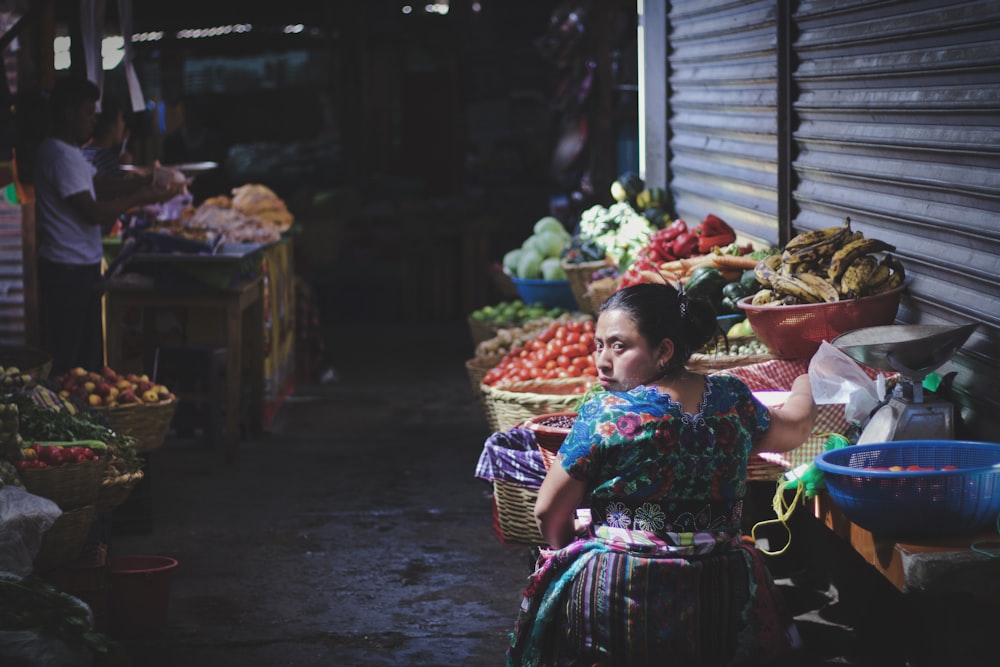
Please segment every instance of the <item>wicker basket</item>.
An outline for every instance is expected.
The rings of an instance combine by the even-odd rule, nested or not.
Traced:
[[[36,572],[52,570],[65,566],[79,557],[86,542],[96,510],[95,505],[91,504],[63,512],[43,535],[40,547],[33,564]]]
[[[135,441],[136,453],[146,453],[157,450],[163,445],[177,406],[177,399],[172,399],[155,404],[132,404],[114,407],[96,407],[88,408],[91,412],[102,415],[111,429],[119,433],[133,437]]]
[[[467,323],[473,344],[476,345],[493,338],[497,335],[497,331],[500,327],[497,325],[484,322],[475,319],[470,316],[467,319]]]
[[[498,364],[503,357],[500,355],[476,357],[466,360],[465,364],[471,388],[479,403],[489,423],[488,413],[489,411],[487,407],[483,389],[482,381],[487,372]]]
[[[135,472],[104,479],[101,484],[96,501],[96,511],[101,512],[110,512],[123,503],[144,475],[142,469]]]
[[[0,347],[0,367],[6,368],[12,366],[16,367],[23,373],[29,374],[34,380],[39,381],[47,379],[51,371],[52,365],[52,356],[48,352],[30,347]]]
[[[498,386],[482,385],[487,421],[494,432],[509,430],[536,415],[568,411],[572,409],[581,396],[596,378],[586,377],[508,383]]]
[[[65,511],[92,504],[97,500],[107,461],[102,457],[95,460],[37,468],[28,468],[18,471],[26,490],[33,494],[47,498],[55,502]]]
[[[765,454],[766,459],[759,454],[755,453],[750,455],[747,466],[747,481],[755,481],[778,482],[787,471],[792,467],[791,463],[779,455],[771,454]]]
[[[573,263],[562,261],[562,267],[566,274],[571,289],[580,311],[591,315],[595,312],[591,301],[588,295],[588,285],[594,272],[610,266],[604,259],[590,262]]]
[[[774,360],[775,356],[767,354],[750,354],[740,355],[693,353],[686,364],[686,368],[690,371],[695,372],[708,373],[740,367],[762,362]]]
[[[596,314],[603,302],[618,290],[620,282],[617,278],[605,278],[590,283],[587,289],[587,295],[590,301],[593,313]]]
[[[539,545],[545,543],[538,529],[534,516],[534,506],[537,499],[538,489],[534,487],[525,487],[500,480],[494,480],[493,487],[500,541],[509,543]]]

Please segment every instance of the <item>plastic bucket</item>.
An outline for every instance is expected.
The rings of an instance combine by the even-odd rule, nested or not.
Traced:
[[[175,559],[163,556],[129,555],[111,558],[110,624],[111,634],[118,637],[137,637],[158,635],[165,629],[172,575],[178,563]]]

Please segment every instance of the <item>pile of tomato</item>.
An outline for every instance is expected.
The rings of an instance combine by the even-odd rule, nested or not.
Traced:
[[[593,354],[595,350],[594,339],[594,324],[592,320],[574,321],[558,322],[543,330],[538,336],[506,354],[498,365],[488,371],[484,377],[483,383],[492,386],[503,383],[529,380],[583,377],[597,377]]]

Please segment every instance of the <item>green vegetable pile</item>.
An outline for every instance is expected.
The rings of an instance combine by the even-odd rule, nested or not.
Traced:
[[[503,266],[509,275],[517,278],[526,279],[565,280],[566,275],[561,263],[561,258],[572,237],[559,220],[551,216],[545,216],[534,224],[532,234],[524,240],[520,248],[514,249],[505,254],[502,261]]]
[[[540,303],[527,304],[520,299],[501,302],[495,305],[488,305],[474,311],[469,315],[473,320],[492,325],[506,325],[517,326],[529,321],[541,318],[556,318],[566,312],[563,308],[558,307],[548,308]]]
[[[94,654],[93,665],[100,667],[130,664],[127,656],[121,647],[105,635],[93,630],[88,609],[74,598],[58,590],[43,580],[35,576],[16,578],[11,575],[2,575],[0,579],[0,631],[29,631],[41,637],[58,640],[71,647],[85,647]]]

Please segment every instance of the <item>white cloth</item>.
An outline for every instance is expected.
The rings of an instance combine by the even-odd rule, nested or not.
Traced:
[[[38,255],[56,263],[80,265],[100,264],[103,256],[102,234],[100,226],[89,222],[67,201],[67,197],[85,191],[96,199],[93,184],[95,169],[85,158],[80,148],[51,137],[44,140],[39,147],[35,177],[37,245]]]

